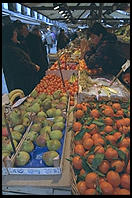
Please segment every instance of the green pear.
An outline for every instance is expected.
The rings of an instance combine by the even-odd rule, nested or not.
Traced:
[[[52,140],[48,140],[47,143],[48,150],[51,151],[51,150],[54,151],[58,150],[61,146],[61,144],[59,140],[58,139],[54,139]]]
[[[22,151],[28,152],[28,153],[33,151],[34,149],[34,145],[31,140],[29,140],[25,139],[22,145],[21,150]]]
[[[36,98],[31,104],[31,106],[32,106],[37,103],[38,104],[40,105],[41,103],[41,99],[40,98]]]
[[[35,99],[31,96],[28,96],[26,100],[27,102],[32,103],[34,100]]]
[[[60,102],[62,102],[66,104],[67,104],[68,99],[67,98],[66,96],[62,96],[60,99]]]
[[[58,90],[54,92],[53,97],[55,99],[59,99],[61,96],[61,92],[62,94],[61,90]]]
[[[61,139],[63,135],[62,131],[58,130],[54,130],[50,132],[50,138],[52,139],[56,139],[60,140]]]
[[[10,152],[6,150],[2,150],[2,159],[8,156],[9,158],[11,155],[11,153]]]
[[[55,151],[48,151],[44,153],[42,157],[43,160],[47,166],[53,166],[54,164],[53,163],[53,159],[59,156],[59,154]]]
[[[45,100],[47,96],[47,94],[46,93],[43,93],[39,94],[38,98],[41,100]]]
[[[9,115],[8,118],[10,123],[13,128],[14,126],[22,123],[21,113],[18,109],[14,109]]]
[[[24,105],[26,109],[27,108],[30,107],[31,103],[26,101],[25,103],[24,101]]]
[[[40,111],[40,104],[36,103],[34,104],[30,107],[28,107],[27,111],[37,113]]]
[[[47,116],[45,112],[43,111],[39,111],[41,112],[38,112],[37,116],[39,117],[43,117],[46,118]]]
[[[65,125],[64,124],[63,122],[56,122],[54,125],[53,123],[52,130],[61,130],[62,131],[63,130]]]
[[[54,117],[55,116],[61,116],[62,115],[62,111],[60,109],[56,109]]]
[[[24,133],[25,129],[25,126],[21,125],[17,125],[12,129],[15,131],[17,131],[21,133]]]
[[[10,151],[8,152],[13,152],[12,144],[11,143],[9,139],[8,139],[6,143],[4,144],[2,144],[2,149],[5,150]],[[18,144],[16,140],[14,139],[13,138],[13,142],[16,149],[17,144]]]
[[[50,118],[54,117],[56,112],[56,109],[54,108],[50,108],[52,109],[48,109],[46,112],[47,116]]]
[[[28,153],[24,151],[19,151],[15,159],[15,165],[18,166],[22,166],[26,165],[29,161],[30,160],[30,156],[29,153]]]
[[[22,133],[21,133],[17,131],[12,131],[11,134],[13,139],[17,140],[15,141],[20,141],[22,137]]]
[[[27,134],[26,139],[31,141],[35,141],[38,135],[38,133],[34,131],[31,131]]]
[[[45,110],[46,110],[50,109],[52,105],[52,101],[51,100],[46,98],[42,103],[42,105],[44,109]]]
[[[52,101],[53,100],[53,96],[52,95],[48,95],[47,94],[46,99],[48,99]]]
[[[59,122],[63,122],[64,124],[65,120],[63,116],[56,116],[53,121],[54,123]]]
[[[40,131],[40,135],[41,134],[47,133],[50,134],[51,130],[51,126],[47,126],[43,127]]]
[[[39,132],[41,129],[41,123],[36,124],[38,123],[34,123],[31,127],[31,131]]]
[[[46,144],[46,140],[44,136],[43,135],[39,135],[36,139],[36,144],[41,147],[44,147]]]
[[[29,118],[25,117],[23,119],[23,124],[22,122],[23,126],[28,127],[29,126],[31,121],[30,120]]]

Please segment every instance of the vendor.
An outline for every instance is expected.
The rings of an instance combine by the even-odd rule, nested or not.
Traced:
[[[96,22],[90,29],[90,39],[94,46],[93,48],[89,48],[86,52],[84,56],[84,59],[88,68],[91,69],[96,69],[100,67],[102,68],[104,73],[106,74],[110,74],[115,75],[120,71],[121,67],[127,60],[126,58],[121,56],[119,50],[117,46],[117,38],[114,34],[110,33],[107,32],[107,31],[100,23]]]

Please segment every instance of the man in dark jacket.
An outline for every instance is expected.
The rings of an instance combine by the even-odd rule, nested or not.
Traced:
[[[95,69],[99,67],[100,67],[103,69],[104,73],[109,74],[115,75],[120,71],[121,67],[126,61],[127,60],[126,58],[121,56],[117,47],[116,42],[117,44],[117,39],[115,35],[112,34],[107,32],[105,28],[100,24],[98,23],[96,23],[91,27],[90,32],[91,42],[93,43],[95,47],[86,52],[84,56],[84,59],[89,69]]]
[[[61,29],[60,32],[59,36],[58,34],[57,43],[57,51],[60,49],[62,49],[66,47],[70,40],[69,40],[68,36],[66,36],[63,29]]]

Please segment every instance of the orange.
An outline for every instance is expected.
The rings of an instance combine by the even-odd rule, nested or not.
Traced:
[[[123,119],[119,119],[121,120],[117,120],[116,123],[117,128],[120,128],[121,126],[125,126],[125,120]]]
[[[109,182],[103,181],[100,183],[100,187],[103,193],[103,195],[112,195],[113,194],[113,190],[114,190],[112,186]]]
[[[85,151],[84,156],[86,159],[87,157],[87,153],[88,155],[89,151]]]
[[[72,160],[73,167],[78,170],[82,169],[82,158],[81,160],[80,156],[74,156]]]
[[[121,105],[118,103],[113,103],[112,106],[113,109],[120,110],[121,109]]]
[[[85,178],[85,181],[88,188],[94,188],[95,189],[97,185],[97,183],[98,175],[96,173],[92,172],[91,172],[87,174]]]
[[[120,142],[119,142],[118,146],[120,147],[124,146],[122,147],[128,147],[129,145],[129,143],[127,139],[125,138]]]
[[[105,154],[106,159],[111,160],[116,158],[117,160],[118,156],[118,152],[114,149],[110,147],[106,149]]]
[[[110,133],[108,132],[112,132],[113,128],[112,126],[107,125],[104,129],[104,131]]]
[[[93,142],[92,138],[87,138],[89,139],[84,139],[83,144],[84,148],[88,150],[93,146]]]
[[[107,181],[114,187],[118,187],[120,184],[120,176],[118,172],[114,171],[113,172],[112,170],[108,172],[106,178],[107,176]]]
[[[126,173],[129,174],[130,174],[130,161],[129,159],[128,164],[126,169]]]
[[[74,122],[73,125],[73,129],[76,133],[76,131],[80,131],[82,126],[83,125],[79,122]]]
[[[121,110],[118,110],[115,115],[116,116],[121,117],[119,116],[124,116],[124,112],[121,108]]]
[[[70,100],[70,106],[74,106],[74,101],[72,100]]]
[[[112,108],[106,108],[105,110],[104,108],[103,114],[104,112],[105,116],[113,117],[114,116],[114,112]]]
[[[94,150],[95,153],[104,153],[105,151],[104,152],[104,147],[100,145],[97,145]]]
[[[82,138],[82,142],[83,141],[88,138],[91,138],[91,135],[87,132],[86,131]]]
[[[82,118],[84,114],[82,110],[78,110],[74,113],[74,117],[78,119]]]
[[[97,138],[99,139],[94,139],[94,145],[104,145],[104,141],[103,138]]]
[[[74,143],[75,145],[82,144],[82,139],[80,140],[74,140]]]
[[[99,184],[102,184],[100,183],[105,181],[105,178],[100,176],[99,179]]]
[[[81,144],[77,144],[74,148],[74,153],[78,154],[82,156],[83,156],[85,151],[83,145]]]
[[[82,111],[86,112],[87,111],[87,107],[84,105],[82,105]]]
[[[112,135],[115,137],[115,141],[116,141],[123,135],[119,132],[116,132]]]
[[[124,161],[119,160],[115,160],[111,162],[111,167],[115,167],[115,171],[119,173],[123,171],[125,165]]]
[[[76,104],[76,108],[78,109],[82,109],[82,104]]]
[[[98,128],[96,124],[90,124],[88,128],[90,131],[89,133],[92,135],[96,133],[98,133]]]
[[[84,195],[85,190],[87,189],[86,182],[84,181],[79,181],[77,184],[77,188],[80,194],[80,195]]]
[[[92,162],[95,156],[96,155],[92,154],[88,156],[88,163],[92,164]]]
[[[129,125],[128,127],[126,126],[121,126],[120,128],[119,126],[119,131],[123,133],[123,134],[127,134],[130,130]]]
[[[96,133],[92,135],[92,139],[94,140],[100,138],[102,136],[100,134]]]
[[[98,118],[99,118],[100,115],[98,110],[97,109],[93,109],[93,111],[92,109],[90,113],[91,117]]]
[[[115,188],[114,189],[113,195],[119,195],[120,189],[122,188],[117,187]]]
[[[80,174],[79,175],[81,176],[85,174],[86,173],[84,169],[83,168],[80,170]]]
[[[126,189],[121,189],[118,191],[118,195],[130,195],[130,191]]]
[[[120,182],[122,187],[128,190],[130,189],[130,175],[125,173],[121,175],[121,182]]]
[[[129,147],[130,145],[130,137],[126,137],[126,139],[128,143]]]
[[[124,118],[125,124],[125,126],[130,126],[130,118]]]
[[[107,173],[110,167],[110,165],[108,161],[107,160],[103,160],[99,166],[100,167],[98,167],[101,172],[105,174]]]
[[[97,191],[94,189],[90,188],[90,189],[85,190],[84,195],[98,195]]]
[[[106,138],[106,140],[110,141],[111,144],[115,145],[116,144],[116,140],[114,136],[115,135],[108,135],[104,138]]]
[[[113,125],[113,122],[112,118],[108,117],[107,116],[104,120],[105,124],[108,125]]]

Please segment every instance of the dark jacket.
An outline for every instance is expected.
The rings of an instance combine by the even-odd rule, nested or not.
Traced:
[[[57,42],[57,51],[60,49],[62,49],[66,47],[66,46],[69,42],[70,41],[68,37],[64,34],[59,33],[61,34],[58,35]]]
[[[27,46],[28,47],[29,55],[32,61],[33,62],[40,66],[40,69],[38,73],[39,81],[42,79],[45,74],[45,72],[48,68],[48,63],[46,49],[43,44],[42,39],[38,36],[30,32],[28,36],[26,38],[24,42],[25,42],[25,46]]]
[[[23,90],[25,94],[26,95],[30,94],[33,89],[35,88],[37,80],[37,72],[35,68],[35,64],[31,61],[30,57],[17,45],[11,42],[9,44],[3,47],[2,52],[2,64],[3,70],[5,77],[7,85],[8,90],[9,92],[12,90],[19,88]]]
[[[84,56],[84,59],[89,69],[95,69],[99,67],[100,67],[103,69],[104,73],[109,74],[115,75],[120,71],[121,67],[126,61],[127,59],[121,56],[119,50],[117,46],[117,40],[116,36],[110,33],[108,33],[103,37],[96,47],[97,48],[91,49],[92,50],[86,52]]]

